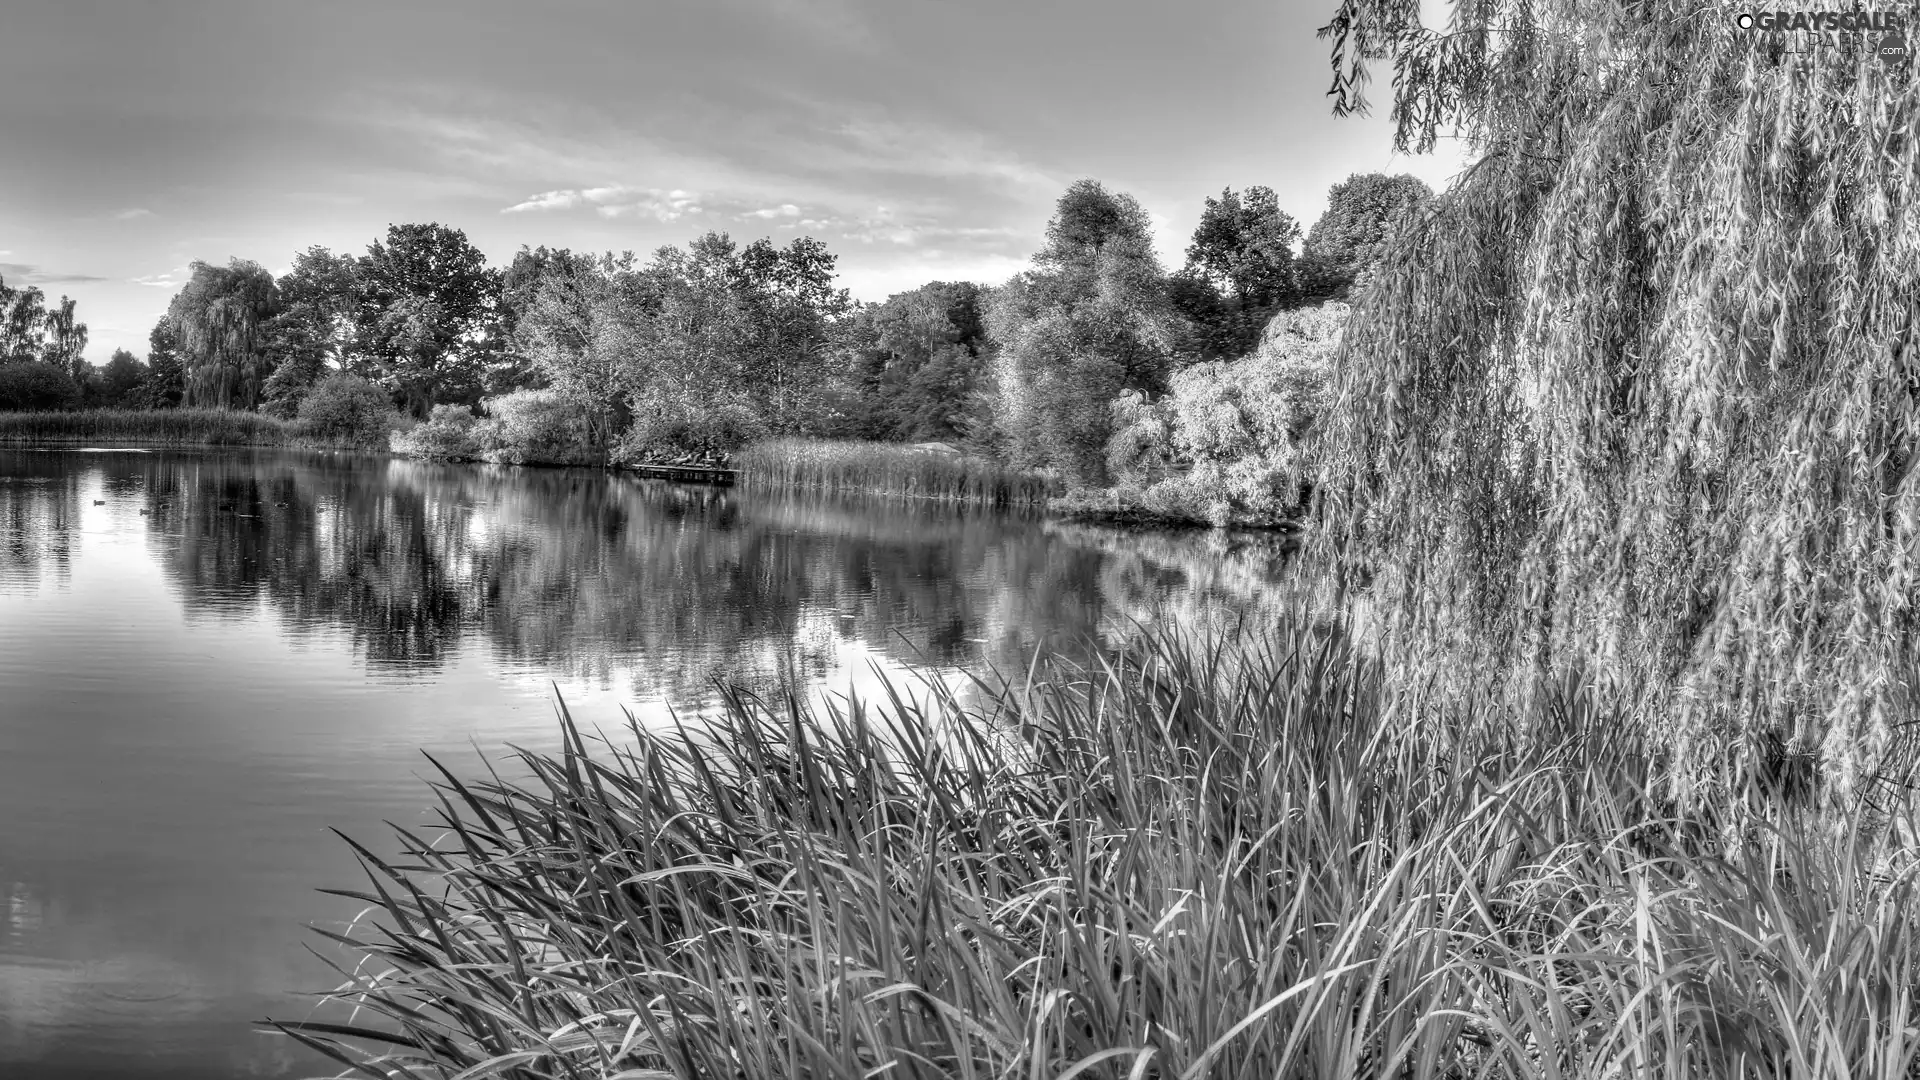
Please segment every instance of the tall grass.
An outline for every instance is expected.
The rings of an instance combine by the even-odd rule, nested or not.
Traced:
[[[733,462],[743,482],[791,487],[811,487],[848,490],[993,505],[1042,505],[1058,489],[1046,478],[1010,470],[976,457],[922,452],[900,445],[868,442],[783,439],[755,443],[734,455]]]
[[[1743,833],[1718,816],[1678,819],[1653,794],[1651,748],[1565,697],[1519,736],[1507,717],[1415,715],[1335,638],[1295,617],[1261,638],[1190,640],[1166,635],[1081,663],[1043,656],[1023,683],[986,689],[971,707],[947,695],[821,705],[732,694],[709,727],[591,740],[563,713],[565,752],[519,755],[532,779],[468,781],[441,767],[438,836],[400,831],[405,857],[391,862],[356,844],[371,879],[364,926],[337,939],[364,956],[333,997],[360,1010],[352,1024],[267,1022],[366,1076],[956,1078],[1722,1077],[1891,1078],[1913,1075],[1920,1042],[1914,881],[1865,830],[1818,831],[1779,801],[1757,804]]]
[[[205,409],[155,410],[108,410],[65,412],[0,412],[0,443],[56,445],[73,445],[108,442],[166,446],[279,446],[293,444],[298,433],[296,423],[253,412]]]

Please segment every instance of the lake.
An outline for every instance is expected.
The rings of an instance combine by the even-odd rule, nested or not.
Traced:
[[[883,500],[685,486],[596,471],[446,465],[282,451],[0,451],[0,1075],[42,1079],[285,1077],[338,1071],[250,1022],[312,1016],[310,994],[340,981],[309,949],[338,958],[307,925],[342,928],[360,905],[316,891],[364,883],[336,829],[386,849],[386,821],[415,825],[429,804],[423,748],[460,770],[509,747],[557,748],[556,691],[584,727],[667,723],[710,706],[715,679],[771,690],[792,677],[819,692],[871,691],[882,676],[963,684],[970,674],[1019,669],[1035,644],[1113,640],[1154,619],[1231,622],[1274,611],[1284,554],[1274,538],[1210,533],[1127,534],[1018,514]]]

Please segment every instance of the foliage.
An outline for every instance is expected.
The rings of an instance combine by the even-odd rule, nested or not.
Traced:
[[[605,453],[594,445],[587,420],[557,390],[520,390],[484,402],[489,418],[476,428],[475,438],[485,459],[496,463],[565,465],[606,464]]]
[[[863,413],[855,425],[868,438],[897,442],[966,441],[980,419],[972,413],[977,392],[990,374],[992,351],[985,324],[988,291],[973,283],[933,282],[860,311],[853,319],[848,347],[852,378]]]
[[[174,409],[165,410],[104,410],[11,413],[0,419],[0,443],[71,445],[117,444],[147,446],[282,446],[296,443],[294,425],[256,413],[228,410]]]
[[[1295,294],[1294,245],[1300,238],[1299,224],[1278,208],[1277,195],[1269,188],[1254,185],[1241,194],[1226,188],[1219,199],[1208,198],[1186,254],[1187,263],[1172,285],[1169,297],[1194,328],[1186,351],[1205,359],[1241,356],[1252,348],[1271,313],[1292,300]]]
[[[481,459],[486,449],[484,437],[488,429],[468,406],[453,404],[436,405],[427,419],[408,430],[394,434],[391,440],[391,450],[401,455],[432,460],[467,461]]]
[[[0,411],[34,411],[70,409],[80,405],[81,391],[66,371],[50,363],[33,360],[0,361]]]
[[[176,340],[183,370],[183,406],[255,409],[260,401],[262,385],[269,372],[265,326],[279,307],[273,275],[252,261],[234,259],[224,268],[197,261],[191,264],[191,278],[171,302],[166,316]]]
[[[840,489],[957,502],[998,505],[1043,505],[1053,486],[1043,477],[1019,473],[979,458],[894,444],[793,439],[780,439],[752,444],[732,460],[743,481],[787,487]]]
[[[1413,175],[1351,174],[1347,180],[1334,185],[1329,194],[1327,208],[1311,229],[1302,253],[1300,272],[1302,296],[1311,300],[1348,299],[1354,289],[1365,285],[1387,248],[1395,228],[1408,217],[1426,209],[1433,199],[1433,192]]]
[[[336,255],[324,247],[314,246],[297,255],[290,270],[276,281],[280,308],[265,328],[271,372],[263,390],[262,410],[285,419],[296,415],[301,398],[329,371],[343,366],[347,359],[360,283],[359,265],[351,255]]]
[[[1351,309],[1339,302],[1282,312],[1270,320],[1252,354],[1238,361],[1200,363],[1173,374],[1167,395],[1151,403],[1136,393],[1114,401],[1114,434],[1108,445],[1108,467],[1118,486],[1109,496],[1117,508],[1179,521],[1200,521],[1215,525],[1273,525],[1289,519],[1297,507],[1301,486],[1315,483],[1308,452],[1311,430],[1328,408],[1333,357]],[[1061,506],[1088,515],[1099,506],[1096,501]]]
[[[124,349],[116,349],[109,362],[100,373],[101,405],[110,408],[121,407],[135,398],[147,376],[147,368],[134,354]]]
[[[348,369],[382,384],[415,416],[423,417],[442,400],[477,400],[483,387],[485,340],[494,320],[500,280],[461,230],[433,223],[389,226],[384,242],[374,241],[358,264],[358,300],[354,315],[355,334]]]
[[[37,361],[46,363],[75,378],[80,374],[81,355],[88,340],[88,327],[76,319],[76,302],[63,296],[58,307],[47,309],[44,293],[37,286],[9,287],[0,276],[0,363],[11,361]]]
[[[1859,831],[1832,842],[1783,809],[1751,836],[1722,847],[1719,814],[1687,819],[1649,792],[1657,748],[1589,711],[1575,685],[1549,699],[1543,737],[1522,741],[1497,706],[1471,702],[1484,724],[1410,710],[1338,633],[1296,613],[1260,636],[1186,640],[1164,633],[1083,664],[1041,655],[1022,681],[981,685],[971,707],[941,688],[886,687],[886,705],[731,693],[702,726],[657,731],[631,720],[618,742],[595,747],[562,708],[565,749],[466,781],[438,761],[439,837],[400,831],[398,860],[354,844],[372,885],[350,894],[374,911],[344,939],[359,956],[330,997],[354,1009],[351,1023],[267,1022],[369,1076],[780,1077],[1554,1077],[1907,1076],[1920,1056],[1920,1008],[1911,992],[1920,943],[1912,869],[1881,872],[1883,849]]]
[[[1920,88],[1909,67],[1884,65],[1871,41],[1789,52],[1785,34],[1755,34],[1671,0],[1617,10],[1567,1],[1460,5],[1449,37],[1417,29],[1411,0],[1345,0],[1331,28],[1344,105],[1356,105],[1353,74],[1369,55],[1396,61],[1395,117],[1401,144],[1427,144],[1437,125],[1458,124],[1480,160],[1390,252],[1356,307],[1324,450],[1326,559],[1371,587],[1403,666],[1459,691],[1466,675],[1487,671],[1522,700],[1577,663],[1593,668],[1603,701],[1668,740],[1678,790],[1702,801],[1721,798],[1779,759],[1820,755],[1838,794],[1906,778],[1917,688],[1920,399],[1920,229]]]
[[[299,430],[305,437],[326,443],[385,450],[389,444],[389,433],[399,419],[385,390],[364,378],[344,373],[337,373],[322,380],[302,399],[297,413]]]
[[[516,283],[516,311],[513,334],[517,351],[528,358],[547,386],[584,413],[593,445],[606,446],[630,421],[632,395],[641,391],[646,371],[636,361],[636,320],[642,318],[648,306],[644,283],[636,280],[632,255],[598,257],[542,248],[517,255],[512,275]]]
[[[169,409],[179,407],[184,397],[184,366],[180,358],[177,335],[170,317],[162,316],[150,331],[146,377],[127,403],[133,407],[148,409]]]
[[[767,427],[743,393],[719,386],[697,397],[688,387],[654,384],[637,393],[633,399],[631,424],[612,450],[613,461],[627,465],[655,463],[722,464],[739,448],[768,434]]]
[[[1157,390],[1164,382],[1180,320],[1167,301],[1165,276],[1151,250],[1148,216],[1130,196],[1109,193],[1094,180],[1077,181],[1059,201],[1048,231],[1048,246],[1035,256],[1035,270],[1018,276],[996,292],[987,319],[991,335],[1001,345],[994,371],[994,424],[1001,449],[1016,468],[1050,467],[1079,482],[1096,483],[1104,476],[1104,446],[1112,431],[1108,403],[1123,389]]]

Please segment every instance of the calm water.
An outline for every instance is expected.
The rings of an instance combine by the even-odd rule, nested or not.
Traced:
[[[587,471],[448,466],[275,452],[0,452],[0,1077],[283,1077],[336,1071],[249,1027],[253,1019],[302,1019],[334,975],[306,949],[322,943],[305,925],[341,926],[359,907],[315,891],[362,881],[334,827],[363,840],[385,840],[384,822],[424,819],[423,747],[460,767],[507,746],[556,747],[555,686],[582,723],[617,727],[624,705],[646,723],[702,708],[715,678],[773,687],[785,669],[832,691],[873,685],[876,671],[949,680],[992,663],[1008,669],[1037,641],[1126,633],[1135,619],[1255,618],[1272,604],[1281,555],[1265,542],[1195,534],[1131,536],[982,511],[687,487]]]

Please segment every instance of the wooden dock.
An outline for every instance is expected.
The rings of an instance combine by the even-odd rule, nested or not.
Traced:
[[[630,471],[644,477],[687,483],[700,483],[729,486],[736,482],[737,470],[691,465],[638,465],[629,467]]]

